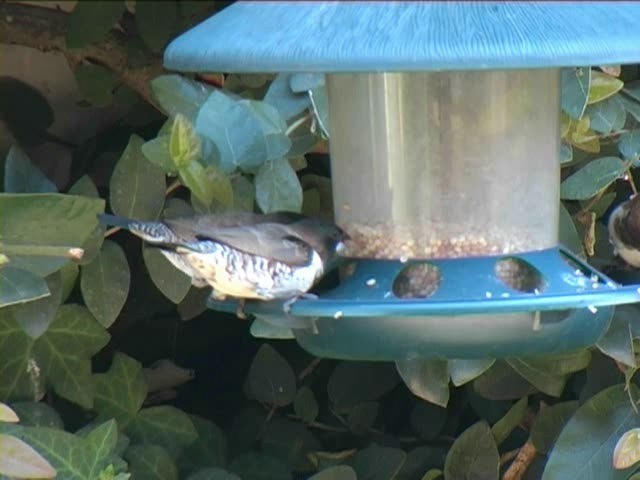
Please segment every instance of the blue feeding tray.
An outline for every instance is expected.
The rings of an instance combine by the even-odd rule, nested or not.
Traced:
[[[186,72],[326,72],[335,220],[352,236],[351,267],[338,287],[313,300],[298,300],[289,311],[298,344],[318,356],[350,359],[395,360],[411,358],[479,358],[562,352],[592,345],[607,330],[615,305],[639,301],[638,286],[620,286],[559,246],[560,68],[640,62],[640,2],[238,2],[174,40],[165,52],[165,67]],[[247,302],[246,312],[283,317],[282,302]],[[234,311],[234,302],[211,302],[211,308]]]

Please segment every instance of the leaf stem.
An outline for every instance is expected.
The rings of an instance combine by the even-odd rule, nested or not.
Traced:
[[[0,251],[6,255],[19,255],[38,256],[61,257],[72,258],[70,259],[78,260],[82,259],[84,252],[83,248],[64,246],[32,245],[16,245],[0,243]]]
[[[288,136],[294,131],[307,121],[313,116],[310,112],[294,122],[289,126],[285,132],[286,135]]]

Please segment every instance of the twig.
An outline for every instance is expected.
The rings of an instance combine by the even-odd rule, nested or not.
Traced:
[[[306,368],[305,368],[299,373],[298,378],[299,381],[303,380],[304,378],[312,373],[321,361],[323,359],[319,358],[314,358]]]
[[[309,114],[305,115],[294,122],[288,127],[285,133],[287,136],[289,135],[298,128],[310,119],[313,115],[314,114],[308,113]]]
[[[519,450],[514,460],[504,474],[501,480],[521,480],[526,472],[528,468],[535,458],[538,453],[530,439],[522,446]]]
[[[500,457],[500,465],[503,465],[508,463],[518,456],[518,454],[520,450],[519,448],[503,453]]]

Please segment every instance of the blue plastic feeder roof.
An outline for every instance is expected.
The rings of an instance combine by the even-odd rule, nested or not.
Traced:
[[[165,52],[166,68],[187,72],[326,73],[335,220],[353,237],[350,254],[355,266],[336,289],[323,293],[318,300],[301,300],[293,304],[290,318],[283,318],[281,302],[249,302],[247,310],[292,327],[298,343],[316,355],[337,358],[395,360],[420,357],[463,358],[496,357],[568,351],[593,344],[607,330],[615,305],[639,301],[637,286],[619,286],[559,246],[560,68],[640,62],[640,2],[377,2],[238,2],[174,40]],[[212,308],[233,310],[233,304],[211,302]]]

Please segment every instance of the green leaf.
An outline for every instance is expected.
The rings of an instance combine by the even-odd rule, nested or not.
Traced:
[[[105,239],[106,226],[98,224],[93,231],[87,240],[83,243],[82,247],[85,253],[81,260],[78,263],[82,265],[90,263],[96,256],[99,252]],[[88,175],[83,175],[69,190],[69,194],[99,199],[98,191],[94,183]]]
[[[180,169],[187,166],[202,155],[201,141],[191,122],[183,114],[177,114],[174,119],[170,137],[169,151],[174,164]]]
[[[591,352],[587,349],[561,354],[528,357],[525,359],[519,359],[523,362],[527,362],[528,366],[542,372],[560,376],[570,374],[587,368],[591,360]]]
[[[133,441],[141,443],[150,443],[159,445],[166,449],[173,457],[177,457],[181,450],[195,441],[198,435],[193,423],[187,414],[175,407],[166,405],[143,408],[127,426],[126,431]]]
[[[114,97],[114,90],[118,83],[118,79],[113,72],[101,66],[92,64],[87,64],[78,66],[74,73],[80,91],[84,98],[95,106],[100,107],[106,107],[112,104]]]
[[[179,176],[181,181],[204,206],[208,207],[214,199],[214,185],[208,178],[204,167],[198,162],[192,162],[187,165],[179,169]]]
[[[535,393],[536,389],[526,380],[513,369],[508,363],[503,360],[497,360],[488,370],[474,380],[473,385],[474,390],[485,399],[496,400],[516,400],[524,396]]]
[[[146,45],[153,51],[160,52],[172,36],[176,27],[178,12],[177,2],[173,1],[144,1],[136,3],[136,10],[135,21],[139,33]]]
[[[596,345],[603,353],[626,365],[633,367],[638,366],[634,351],[633,338],[640,336],[640,311],[636,305],[623,305],[617,307],[614,312],[611,324],[604,336],[600,338]]]
[[[234,198],[234,208],[238,211],[245,211],[252,212],[254,211],[255,195],[255,188],[253,183],[243,176],[234,176],[231,182]]]
[[[302,386],[297,392],[294,401],[294,408],[295,414],[307,423],[313,422],[316,418],[319,412],[319,407],[313,391],[308,386]]]
[[[349,466],[345,465],[337,465],[322,470],[309,478],[308,480],[357,480],[357,476],[355,470]]]
[[[124,2],[119,0],[107,2],[78,2],[73,11],[69,17],[68,29],[66,35],[66,44],[68,48],[82,48],[89,44],[103,39],[120,18],[124,10]]]
[[[634,117],[636,121],[640,122],[640,100],[637,99],[633,100],[623,96],[621,96],[620,99],[626,111]]]
[[[286,156],[291,148],[292,143],[286,133],[287,127],[286,123],[280,115],[276,108],[264,102],[249,100],[242,100],[240,103],[246,104],[260,123],[265,138],[266,146],[266,156],[263,160],[275,160],[280,158]]]
[[[525,379],[543,393],[553,396],[559,397],[563,392],[566,380],[565,376],[554,374],[548,371],[543,370],[523,359],[507,359],[508,364]]]
[[[630,469],[613,471],[612,462],[615,444],[625,431],[640,426],[640,418],[636,412],[623,385],[616,385],[599,392],[580,407],[562,430],[548,459],[542,479],[547,480],[563,479],[600,480],[626,479],[630,474]],[[630,393],[634,398],[638,398],[639,390],[632,384]]]
[[[197,432],[198,438],[184,449],[179,459],[180,472],[186,471],[190,472],[205,466],[212,467],[224,466],[227,462],[228,450],[227,440],[223,431],[214,423],[201,417],[194,415],[189,415],[190,418]]]
[[[573,252],[579,255],[583,254],[583,246],[582,241],[579,235],[572,217],[562,202],[559,203],[559,233],[560,243],[567,247]]]
[[[598,71],[592,71],[587,103],[592,104],[599,102],[612,96],[622,89],[624,82],[617,78]]]
[[[44,427],[64,430],[64,424],[59,414],[55,409],[44,402],[16,402],[11,405],[13,409],[19,417],[21,426]]]
[[[640,129],[636,129],[624,133],[620,135],[618,143],[618,150],[626,160],[632,159],[637,159],[640,155]]]
[[[21,478],[56,478],[56,471],[47,460],[42,457],[39,453],[26,443],[18,438],[13,436],[0,433],[0,451],[3,453],[0,456],[0,474],[12,477]]]
[[[159,136],[143,144],[141,148],[142,153],[148,161],[161,168],[167,175],[175,175],[177,172],[177,167],[175,164],[170,152],[170,135],[159,135]]]
[[[532,442],[538,452],[545,453],[549,452],[552,448],[558,436],[565,425],[574,414],[578,408],[578,401],[570,401],[561,403],[542,409],[537,415],[534,423],[531,429],[530,436]]]
[[[584,115],[590,117],[590,128],[595,131],[606,134],[623,129],[626,119],[626,111],[618,95],[616,95],[600,102],[587,106]]]
[[[353,467],[357,475],[358,480],[386,480],[394,478],[396,474],[400,471],[406,459],[406,453],[400,449],[383,447],[374,444],[358,451],[353,460]]]
[[[151,82],[151,87],[155,98],[167,115],[171,117],[181,114],[185,116],[193,123],[198,115],[200,109],[207,99],[215,90],[204,83],[194,81],[180,75],[173,74],[169,75],[163,75],[156,78]]]
[[[13,266],[26,269],[42,277],[46,276],[58,270],[70,260],[67,258],[38,255],[34,253],[45,253],[49,247],[81,247],[98,224],[97,214],[104,211],[104,200],[58,194],[0,194],[0,253],[6,248],[15,248],[28,249],[34,252],[33,256],[7,254],[10,258]],[[39,247],[43,247],[43,251],[38,252]]]
[[[290,86],[290,81],[292,74],[288,73],[280,73],[270,85],[264,98],[265,102],[275,107],[283,119],[288,120],[302,112],[310,106],[310,102],[307,93],[293,92]]]
[[[61,277],[58,272],[46,278],[46,282],[50,295],[40,299],[17,305],[13,305],[7,310],[29,336],[35,339],[42,335],[46,331],[56,314],[56,312],[62,301],[62,288]]]
[[[347,418],[347,424],[351,432],[355,433],[357,435],[366,435],[373,426],[378,415],[379,409],[379,402],[367,402],[354,406],[350,411]]]
[[[500,456],[491,430],[486,422],[482,421],[471,426],[458,437],[447,454],[444,469],[444,475],[446,479],[480,478],[484,480],[499,479]]]
[[[410,416],[410,421],[412,429],[422,440],[431,441],[438,437],[447,420],[447,410],[432,403],[424,401],[418,401],[412,410]]]
[[[174,461],[166,450],[160,446],[151,444],[144,444],[140,445],[133,445],[128,448],[125,454],[125,458],[129,463],[130,471],[136,480],[178,480],[178,471]]]
[[[446,407],[449,399],[449,374],[447,360],[419,360],[411,360],[397,361],[396,366],[400,375],[411,392],[415,395],[434,404]]]
[[[340,362],[333,371],[328,381],[327,390],[329,397],[337,413],[346,413],[357,404],[378,399],[395,387],[400,380],[394,363],[370,362],[357,362]]]
[[[194,318],[207,310],[207,302],[210,296],[210,289],[206,288],[201,288],[191,287],[184,299],[178,304],[177,309],[180,316],[181,320],[186,321]]]
[[[162,293],[174,303],[178,304],[185,298],[191,286],[191,278],[175,267],[158,249],[150,248],[146,245],[143,245],[143,256],[146,267],[153,282]]]
[[[590,88],[592,70],[588,67],[581,67],[577,68],[566,68],[561,71],[561,100],[562,110],[575,119],[580,119],[582,116],[586,107]]]
[[[237,101],[219,91],[214,91],[202,106],[195,121],[196,131],[211,140],[220,152],[220,168],[227,173],[239,168],[245,169],[257,167],[263,163],[268,156],[267,143],[260,118],[254,112],[248,104]]]
[[[142,153],[141,148],[144,142],[138,135],[132,135],[126,148],[116,166],[110,179],[110,202],[111,208],[115,214],[130,218],[142,220],[155,220],[161,211],[164,203],[166,184],[164,172],[160,168],[148,161]]]
[[[189,480],[243,480],[237,476],[222,469],[214,467],[202,469],[186,478]]]
[[[121,247],[113,241],[106,240],[96,258],[89,264],[82,267],[81,272],[81,289],[83,298],[88,308],[98,321],[106,328],[112,325],[118,316],[128,296],[130,283],[130,272],[126,257]]]
[[[292,480],[292,477],[286,466],[279,460],[271,456],[254,452],[247,452],[236,457],[229,466],[229,470],[235,473],[243,480]]]
[[[303,194],[299,179],[289,163],[286,159],[282,158],[277,160],[265,162],[260,168],[255,178],[256,194],[256,199],[259,207],[265,213],[280,211],[285,211],[300,212],[302,207]]]
[[[560,144],[560,159],[561,165],[567,164],[573,161],[573,146],[569,143],[563,140],[562,140]]]
[[[615,446],[613,457],[613,465],[616,470],[626,469],[634,465],[640,461],[640,428],[634,428],[624,433]]]
[[[561,198],[568,200],[584,200],[592,197],[606,188],[623,174],[628,167],[627,163],[616,157],[601,157],[590,162],[574,173],[562,182],[561,187]]]
[[[8,193],[40,193],[57,192],[57,186],[45,176],[40,169],[33,165],[26,153],[18,146],[14,145],[8,151],[6,158],[4,170],[4,190]]]
[[[454,359],[448,361],[448,369],[452,383],[456,386],[461,386],[471,381],[485,372],[495,363],[495,359]]]
[[[11,305],[20,304],[46,298],[50,293],[45,280],[30,272],[11,267],[5,267],[0,270],[0,307],[5,307]]]
[[[518,427],[526,412],[528,404],[528,397],[524,397],[517,402],[516,402],[506,415],[493,425],[491,429],[494,438],[497,445],[499,445],[507,439],[514,429]]]
[[[295,374],[288,363],[277,351],[267,344],[263,344],[254,358],[248,374],[248,383],[252,396],[257,400],[275,406],[284,406],[288,405],[294,401],[296,390],[296,381]]]
[[[309,461],[308,456],[311,452],[320,450],[322,446],[310,430],[304,425],[299,422],[295,422],[281,417],[275,417],[265,424],[261,444],[261,452],[279,459],[293,471],[308,471],[313,467]]]
[[[0,348],[11,360],[0,366],[0,377],[4,380],[0,384],[0,399],[40,399],[44,393],[44,386],[52,385],[57,394],[89,409],[93,403],[93,392],[90,381],[90,358],[102,348],[109,341],[109,334],[100,326],[86,309],[77,305],[63,305],[58,309],[56,317],[44,334],[35,340],[29,337],[13,319],[3,316],[0,320]]]

